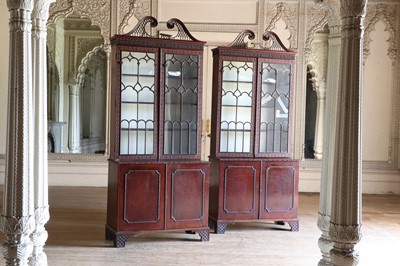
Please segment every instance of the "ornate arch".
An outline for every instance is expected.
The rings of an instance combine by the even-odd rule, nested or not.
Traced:
[[[146,16],[150,15],[151,0],[120,0],[119,5],[119,13],[124,15],[122,16],[121,22],[118,27],[118,34],[122,34],[125,27],[128,23],[130,18],[134,15],[138,20]]]
[[[397,57],[396,32],[396,19],[398,16],[396,8],[389,4],[383,4],[369,4],[367,7],[367,15],[365,21],[364,50],[363,48],[364,62],[370,54],[370,48],[369,46],[371,41],[370,34],[374,29],[375,25],[379,19],[380,20],[384,21],[387,26],[385,30],[389,32],[390,36],[388,40],[389,45],[388,54],[389,57],[392,61],[394,63]]]
[[[82,17],[90,20],[92,24],[98,26],[100,29],[100,33],[104,40],[104,44],[109,44],[110,32],[110,0],[98,0],[94,1],[80,0],[58,0],[50,5],[48,23],[55,23],[58,18],[67,16],[74,12],[78,14]]]
[[[295,50],[297,49],[297,38],[298,40],[297,33],[298,23],[297,19],[298,5],[296,4],[291,4],[281,2],[277,3],[270,3],[266,4],[266,17],[267,25],[264,31],[272,31],[275,26],[276,22],[281,19],[287,24],[287,28],[291,35],[288,39],[290,43],[290,49]]]
[[[104,49],[104,45],[99,45],[101,46],[96,46],[93,50],[89,51],[83,59],[82,59],[80,64],[77,69],[77,80],[80,85],[83,81],[85,77],[87,68],[88,68],[89,64],[95,56],[97,56],[104,59],[104,61],[105,63],[107,59],[107,55]]]
[[[307,34],[305,42],[305,58],[307,59],[311,56],[312,50],[312,42],[314,38],[315,33],[318,31],[322,31],[324,28],[328,23],[328,11],[324,4],[320,3],[318,4],[312,4],[312,8],[307,8]]]

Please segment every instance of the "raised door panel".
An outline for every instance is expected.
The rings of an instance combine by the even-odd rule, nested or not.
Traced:
[[[249,219],[256,219],[258,215],[259,175],[259,163],[247,163],[243,162],[239,163],[231,162],[226,162],[221,164],[221,172],[219,200],[222,204],[221,204],[218,218],[224,220],[231,220],[240,219],[244,220]]]
[[[131,231],[150,230],[160,230],[164,229],[164,191],[165,175],[164,166],[160,165],[153,166],[151,165],[132,165],[123,171],[123,189],[121,194],[123,197],[123,207],[121,223],[122,223],[124,228]]]
[[[209,180],[209,164],[205,163],[200,164],[168,165],[167,183],[166,212],[168,216],[167,221],[167,229],[185,229],[202,228],[207,227],[208,217]]]
[[[298,161],[282,161],[273,163],[265,162],[263,164],[262,171],[262,175],[260,204],[261,208],[260,213],[260,217],[264,219],[282,219],[297,218],[298,192]]]

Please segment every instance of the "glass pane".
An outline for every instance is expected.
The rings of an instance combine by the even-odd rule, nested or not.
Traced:
[[[154,153],[153,141],[154,123],[154,87],[155,77],[154,73],[155,67],[155,53],[147,53],[123,51],[121,54],[121,93],[120,152],[121,155],[142,155]]]
[[[164,154],[197,154],[197,127],[198,123],[197,119],[198,113],[198,56],[190,55],[184,55],[166,54],[165,69],[165,82],[164,86],[165,90],[164,101],[165,106],[164,113],[165,117],[164,126]]]
[[[252,100],[253,94],[252,90],[253,86],[253,63],[247,62],[223,61],[222,77],[221,112],[221,123],[220,148],[220,152],[250,152],[251,142],[251,130],[252,126],[251,122],[252,112]]]
[[[291,65],[287,64],[274,64],[264,63],[262,69],[262,88],[260,100],[261,111],[260,132],[260,140],[259,153],[283,153],[288,152],[288,140],[289,118],[289,100],[291,71]]]

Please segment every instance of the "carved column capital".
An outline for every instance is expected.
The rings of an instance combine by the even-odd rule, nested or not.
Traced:
[[[7,265],[27,265],[28,259],[33,250],[33,244],[30,238],[31,233],[34,231],[35,225],[35,219],[34,215],[20,217],[14,216],[7,216],[1,215],[1,229],[4,233],[5,241],[3,245],[2,250]]]
[[[9,9],[9,11],[14,10],[12,9],[25,10],[32,11],[34,3],[34,1],[32,0],[7,0],[7,5]]]
[[[80,90],[80,84],[77,80],[77,82],[69,84],[69,88],[70,96],[79,96]]]
[[[340,0],[341,8],[340,6],[340,11],[342,19],[348,17],[365,17],[367,4],[367,0]]]
[[[329,236],[330,216],[323,214],[320,211],[318,214],[318,228],[321,230],[322,234],[318,240],[318,245],[322,254],[322,257],[319,263],[319,265],[330,265],[330,251],[333,247],[333,243]]]
[[[354,245],[360,241],[361,237],[361,225],[346,225],[336,224],[332,222],[330,222],[329,232],[332,240],[339,243],[340,244],[337,244],[338,247],[344,249],[353,249]]]
[[[338,0],[323,0],[323,2],[328,11],[328,25],[330,29],[331,32],[329,33],[333,33],[332,32],[331,28],[339,28],[340,31],[341,20],[340,11],[340,1]]]
[[[359,262],[359,254],[354,248],[361,238],[361,225],[342,225],[336,224],[331,222],[330,227],[330,236],[334,243],[334,248],[330,252],[330,259],[333,265],[357,265]]]

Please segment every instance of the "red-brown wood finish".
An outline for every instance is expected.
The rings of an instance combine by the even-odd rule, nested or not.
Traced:
[[[129,236],[151,231],[178,231],[198,233],[202,241],[209,241],[208,213],[209,201],[210,162],[201,162],[202,66],[204,43],[193,38],[179,20],[173,19],[168,22],[167,28],[178,26],[180,39],[153,37],[140,27],[150,23],[153,28],[159,23],[153,17],[145,17],[131,33],[136,36],[116,35],[111,38],[112,51],[111,56],[111,79],[110,150],[108,188],[107,221],[105,232],[106,239],[112,240],[115,247],[124,247]],[[167,123],[173,124],[172,128],[165,129]],[[170,136],[171,141],[164,139],[164,134]],[[175,95],[181,97],[177,101]],[[180,145],[177,149],[172,145]]]
[[[246,48],[240,44],[235,47],[218,47],[213,50],[213,76],[211,148],[210,212],[210,225],[216,233],[224,233],[228,224],[239,222],[262,221],[273,221],[279,224],[287,222],[292,231],[298,231],[299,223],[297,216],[298,196],[298,161],[291,158],[291,149],[293,106],[293,83],[295,59],[295,52],[283,50],[253,49]],[[227,101],[233,97],[237,97],[237,110],[242,109],[240,94],[251,95],[251,118],[246,118],[251,124],[248,149],[244,152],[237,150],[226,150],[220,142],[230,140],[222,139],[223,109],[233,103]],[[268,93],[276,100],[276,104],[281,104],[279,96],[285,90],[289,91],[284,96],[284,100],[287,100],[287,110],[288,130],[284,132],[287,136],[288,142],[285,148],[271,151],[268,146],[262,151],[260,147],[266,143],[266,130],[261,134],[262,111],[268,113],[266,104],[261,99]],[[275,83],[278,85],[268,85],[262,72],[270,65],[274,67],[284,66],[283,71],[290,70],[290,77],[277,75],[278,79],[272,80],[271,84]],[[231,68],[238,68],[237,77],[224,76],[230,62],[234,63]],[[249,75],[245,79],[239,72],[241,67],[245,70],[252,65],[253,76],[251,80]],[[283,114],[274,111],[269,114],[276,122]],[[236,112],[237,121],[243,122],[240,112]],[[241,144],[242,140],[237,140],[234,134],[235,145]],[[236,87],[232,87],[229,82],[237,80]],[[231,96],[223,103],[222,98],[226,95]],[[240,62],[247,62],[251,65],[242,66]],[[282,82],[282,77],[286,78],[287,83]],[[271,93],[267,91],[275,86]],[[232,114],[228,119],[234,119]],[[251,94],[247,91],[251,88]]]

